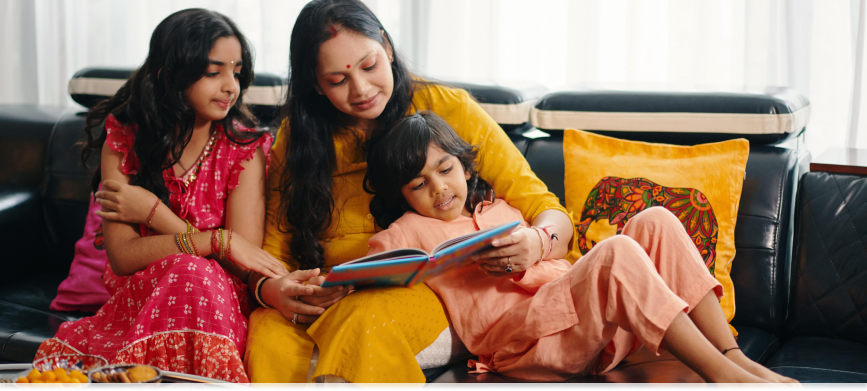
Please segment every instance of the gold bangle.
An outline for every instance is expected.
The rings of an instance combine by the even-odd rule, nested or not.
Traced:
[[[220,260],[224,260],[223,247],[224,249],[223,240],[223,230],[222,228],[218,228],[218,232],[220,248],[220,251],[218,255]]]
[[[266,280],[270,278],[270,277],[265,276],[261,278],[260,278],[256,285],[254,292],[254,294],[255,298],[260,305],[265,308],[269,309],[274,308],[263,301],[261,297],[261,289],[263,284]]]

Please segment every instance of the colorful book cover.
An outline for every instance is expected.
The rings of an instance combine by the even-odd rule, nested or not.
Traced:
[[[356,287],[381,286],[402,286],[411,287],[428,279],[442,274],[449,270],[465,266],[471,263],[467,258],[475,253],[489,249],[493,240],[509,235],[521,222],[514,221],[458,237],[442,243],[430,254],[422,250],[410,248],[398,249],[368,256],[336,266],[328,274],[322,286],[352,285]]]

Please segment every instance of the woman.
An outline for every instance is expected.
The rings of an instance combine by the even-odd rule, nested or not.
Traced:
[[[479,175],[502,197],[522,212],[524,219],[557,235],[551,256],[565,257],[572,234],[572,222],[556,198],[532,172],[525,160],[502,130],[466,92],[419,80],[410,74],[385,29],[371,11],[358,0],[316,0],[307,4],[298,16],[290,39],[290,84],[284,111],[286,116],[272,149],[271,173],[269,177],[264,248],[292,270],[328,268],[366,255],[368,240],[377,230],[368,206],[372,197],[361,186],[366,169],[362,144],[397,119],[420,110],[429,110],[444,118],[466,142],[480,147]],[[305,382],[314,344],[320,348],[319,362],[313,377],[332,374],[351,382],[424,382],[424,378],[414,356],[432,343],[449,324],[439,299],[427,286],[362,290],[346,296],[350,287],[320,288],[321,276],[306,281],[312,294],[297,297],[297,274],[273,280],[252,272],[250,290],[265,308],[252,313],[245,364],[253,382]],[[538,259],[542,239],[532,230],[521,230],[501,242],[498,248],[485,254],[491,275],[510,276],[501,265],[508,263],[522,271]]]

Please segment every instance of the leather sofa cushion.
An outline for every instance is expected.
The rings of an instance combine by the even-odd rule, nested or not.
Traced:
[[[816,172],[805,174],[801,187],[798,204],[797,250],[792,272],[792,294],[789,317],[785,331],[787,337],[811,336],[833,338],[867,345],[867,250],[867,177]]]
[[[568,128],[587,130],[615,137],[641,141],[688,145],[720,141],[744,136],[754,145],[779,143],[801,133],[806,126],[810,115],[810,101],[795,90],[783,87],[770,87],[759,89],[744,89],[701,91],[692,90],[640,91],[629,91],[613,89],[601,89],[595,86],[579,86],[571,90],[547,94],[531,111],[531,123],[537,128],[553,134]]]
[[[782,375],[794,378],[801,382],[820,383],[867,383],[867,345],[833,338],[815,337],[799,337],[788,341],[782,347],[766,364],[768,368]]]
[[[512,88],[503,86],[450,82],[445,82],[450,86],[466,90],[493,119],[512,137],[514,141],[519,139],[512,136],[518,136],[532,129],[529,118],[531,110],[538,100],[544,93],[546,89],[540,85],[530,85],[519,88]]]

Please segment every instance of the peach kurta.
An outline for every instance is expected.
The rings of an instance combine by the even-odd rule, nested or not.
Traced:
[[[454,270],[426,283],[442,299],[457,333],[470,352],[480,356],[478,361],[470,360],[470,367],[478,371],[493,371],[514,377],[543,381],[565,380],[576,375],[606,372],[643,344],[656,353],[665,331],[678,312],[691,309],[711,290],[721,296],[721,286],[705,269],[699,255],[677,219],[665,209],[651,208],[635,217],[624,229],[624,234],[601,242],[573,266],[564,260],[547,260],[512,278],[491,278],[474,266]],[[521,220],[521,213],[498,198],[493,202],[478,206],[472,218],[462,216],[448,222],[407,213],[384,231],[370,238],[371,253],[406,247],[417,247],[429,251],[445,240],[510,221]]]

